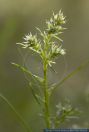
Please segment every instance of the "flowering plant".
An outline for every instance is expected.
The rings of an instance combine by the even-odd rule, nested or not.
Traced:
[[[62,45],[63,40],[59,37],[61,33],[65,30],[64,26],[63,26],[66,22],[65,18],[62,12],[60,10],[58,14],[55,14],[53,13],[52,19],[51,17],[49,21],[46,21],[47,28],[43,32],[38,28],[37,27],[37,31],[39,31],[41,37],[42,37],[41,41],[40,38],[39,40],[36,33],[36,35],[32,35],[32,33],[29,34],[24,37],[24,41],[21,43],[16,43],[19,45],[25,50],[27,49],[34,52],[35,53],[39,56],[40,56],[42,64],[43,70],[43,76],[41,77],[34,74],[24,66],[18,65],[20,64],[12,63],[12,64],[16,66],[22,70],[24,72],[29,75],[32,81],[29,81],[29,86],[32,92],[34,98],[40,107],[41,109],[41,114],[40,114],[44,120],[45,126],[46,128],[53,129],[59,128],[60,126],[63,122],[72,118],[76,115],[80,113],[79,112],[76,108],[73,108],[69,101],[65,101],[67,102],[64,104],[60,103],[56,105],[56,110],[55,114],[52,114],[50,110],[50,98],[56,88],[57,88],[64,83],[67,79],[71,77],[83,68],[89,63],[89,61],[86,62],[77,67],[77,68],[63,78],[60,82],[56,83],[50,85],[50,84],[48,81],[47,74],[48,68],[52,68],[53,64],[56,64],[55,58],[60,57],[58,56],[63,56],[66,54],[66,50],[63,47],[63,43]],[[16,110],[13,106],[4,96],[0,94],[0,96],[11,108],[16,114],[27,130],[28,132],[32,132],[31,128],[30,128],[21,116]],[[41,92],[40,94],[39,89],[40,87]],[[34,87],[36,87],[36,91],[35,89]]]
[[[44,121],[46,125],[47,128],[56,128],[60,127],[61,123],[63,123],[68,117],[72,116],[79,111],[76,110],[78,109],[74,109],[71,105],[71,104],[66,102],[66,105],[64,105],[60,103],[57,105],[56,106],[57,110],[55,115],[52,115],[50,112],[50,98],[52,93],[55,88],[55,86],[53,83],[50,87],[48,80],[47,79],[47,73],[48,67],[51,67],[52,69],[53,64],[57,63],[55,61],[55,59],[56,57],[61,56],[66,54],[66,50],[63,47],[62,42],[64,41],[58,36],[66,29],[62,26],[66,23],[65,17],[64,17],[62,12],[60,10],[58,14],[53,14],[52,18],[48,21],[46,21],[47,27],[45,31],[43,33],[38,27],[37,29],[39,32],[42,38],[42,41],[37,38],[37,33],[36,35],[32,35],[32,33],[29,34],[24,37],[24,41],[21,43],[16,43],[22,47],[22,48],[31,50],[36,53],[36,54],[40,56],[42,62],[43,70],[43,77],[38,77],[40,76],[35,75],[29,71],[24,67],[21,66],[17,64],[13,64],[19,67],[24,71],[30,74],[30,77],[34,79],[32,82],[29,82],[29,85],[32,91],[32,93],[37,103],[40,105],[41,109],[41,115],[44,119]],[[38,92],[35,92],[34,88],[34,84],[35,82],[38,88],[38,84],[36,83],[39,83],[40,88],[42,92],[41,96]]]

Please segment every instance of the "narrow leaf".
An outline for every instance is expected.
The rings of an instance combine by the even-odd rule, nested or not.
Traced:
[[[36,27],[36,28],[39,32],[42,37],[44,36],[44,35],[40,29]]]
[[[33,74],[24,67],[18,64],[14,63],[12,63],[13,65],[21,69],[21,70],[29,75],[31,75],[29,76],[40,82],[41,84],[43,81],[44,80],[40,77],[38,77],[38,76]]]
[[[55,84],[52,85],[50,89],[50,91],[51,93],[61,85],[71,77],[75,75],[75,74],[81,70],[86,66],[89,64],[89,60],[87,61],[86,62],[79,65],[76,69],[71,72],[66,76],[59,82]]]
[[[1,94],[0,93],[0,97],[8,104],[11,109],[16,115],[21,123],[23,124],[27,131],[28,132],[32,132],[31,128],[30,128],[22,117],[17,111],[13,105],[8,101],[8,99]]]
[[[33,88],[31,83],[29,83],[29,85],[31,89],[32,94],[37,103],[40,105],[40,102],[36,95],[35,90],[34,92],[34,88]]]
[[[57,39],[62,42],[64,41],[55,35],[53,35],[51,36]]]

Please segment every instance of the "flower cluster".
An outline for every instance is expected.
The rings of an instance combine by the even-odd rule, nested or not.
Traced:
[[[37,37],[37,35],[32,35],[31,33],[25,36],[24,39],[25,41],[21,43],[17,43],[19,44],[23,47],[21,48],[27,48],[35,52],[36,53],[38,53],[42,59],[43,63],[45,59],[46,64],[47,63],[46,65],[52,66],[53,63],[56,63],[52,60],[54,59],[59,55],[65,55],[66,51],[65,53],[65,49],[62,48],[62,43],[61,45],[58,41],[58,45],[56,40],[56,43],[54,40],[54,43],[52,38],[56,39],[60,41],[63,41],[59,38],[58,34],[59,35],[64,28],[63,29],[62,24],[65,24],[65,17],[64,17],[62,12],[60,10],[59,13],[55,15],[53,12],[53,16],[47,23],[47,25],[48,29],[42,33],[40,29],[37,28],[37,29],[40,33],[41,37],[42,35],[43,43],[41,43]]]
[[[78,118],[78,117],[80,113],[80,111],[76,108],[75,108],[70,104],[69,100],[65,102],[65,104],[60,103],[57,105],[56,106],[57,109],[55,119],[54,117],[55,123],[55,127],[59,126],[65,121],[70,121],[68,120],[73,119]]]
[[[48,58],[49,60],[48,65],[49,63],[50,68],[51,67],[53,66],[51,65],[56,63],[52,60],[54,59],[58,56],[61,55],[65,55],[66,54],[65,49],[62,48],[62,46],[57,46],[59,45],[52,44],[51,47]]]
[[[58,14],[55,15],[53,12],[53,19],[52,17],[49,21],[45,22],[47,23],[47,28],[48,34],[50,34],[61,33],[61,32],[64,28],[61,26],[66,23],[65,18],[63,15],[63,12],[62,14],[61,9]]]
[[[40,53],[41,49],[41,46],[40,41],[37,40],[37,35],[32,35],[31,33],[27,35],[24,37],[24,40],[26,40],[22,43],[17,43],[23,46],[21,47],[23,48],[28,48],[38,53]]]
[[[49,54],[51,54],[51,58],[54,58],[59,55],[65,55],[65,50],[61,48],[63,47],[61,46],[60,46],[53,44],[51,49],[51,53]]]

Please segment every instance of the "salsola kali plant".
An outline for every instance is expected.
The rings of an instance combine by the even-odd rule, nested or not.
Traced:
[[[41,114],[40,114],[44,120],[45,126],[45,127],[50,129],[51,128],[56,129],[54,128],[59,128],[61,124],[65,121],[70,119],[76,115],[79,114],[78,110],[75,108],[73,108],[69,101],[66,101],[65,104],[60,103],[57,105],[56,106],[56,110],[55,114],[51,113],[50,108],[50,98],[51,96],[54,92],[54,90],[64,83],[67,79],[71,77],[75,74],[80,70],[86,66],[89,62],[89,61],[86,62],[78,66],[77,68],[67,75],[60,81],[58,83],[50,84],[50,82],[48,82],[47,74],[48,68],[52,68],[53,65],[56,64],[55,59],[56,58],[60,56],[64,56],[66,54],[66,50],[63,47],[63,43],[62,45],[63,40],[59,37],[60,35],[65,29],[63,25],[66,23],[65,17],[64,17],[62,12],[60,10],[58,14],[53,14],[52,18],[48,21],[46,21],[47,28],[42,32],[38,27],[37,30],[41,36],[41,40],[39,39],[38,38],[36,33],[36,35],[32,35],[32,33],[29,34],[24,37],[24,42],[20,43],[16,43],[19,45],[25,50],[27,49],[35,53],[41,58],[43,73],[43,77],[38,76],[35,74],[34,74],[25,67],[15,63],[11,63],[14,65],[21,69],[21,70],[30,76],[29,86],[32,92],[34,98],[38,104],[41,110]],[[10,102],[1,94],[0,95],[0,96],[11,108],[16,114],[27,130],[28,132],[32,132],[31,128],[30,128],[21,116],[16,110]],[[40,93],[39,91],[40,88]]]

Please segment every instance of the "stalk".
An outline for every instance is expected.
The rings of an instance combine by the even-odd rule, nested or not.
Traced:
[[[47,64],[45,62],[43,65],[44,79],[44,118],[47,128],[50,128],[50,119],[49,106],[49,97],[48,90],[47,77]]]

